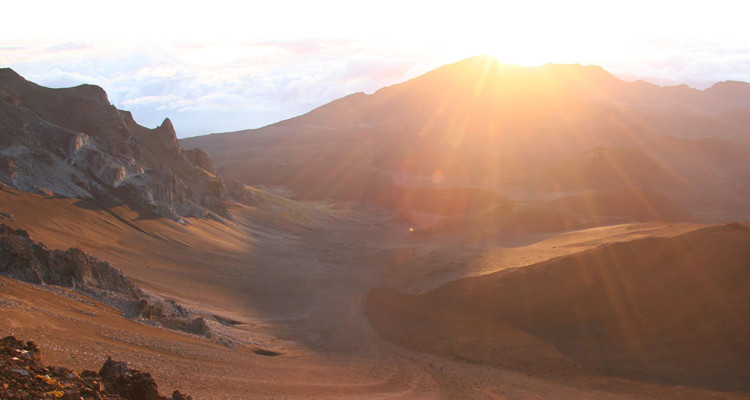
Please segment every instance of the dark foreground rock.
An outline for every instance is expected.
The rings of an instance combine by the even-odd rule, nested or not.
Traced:
[[[126,363],[115,361],[109,358],[98,372],[84,370],[80,374],[63,367],[47,367],[43,365],[40,352],[35,343],[19,341],[11,335],[0,340],[0,399],[116,399],[139,400],[158,400],[162,399],[187,400],[192,398],[175,390],[170,398],[159,394],[157,384],[149,373],[127,368]]]

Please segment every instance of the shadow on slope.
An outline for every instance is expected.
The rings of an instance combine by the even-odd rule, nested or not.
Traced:
[[[750,229],[746,225],[730,224],[710,227],[671,238],[648,238],[629,242],[604,245],[592,250],[530,266],[452,282],[421,295],[407,295],[382,289],[370,292],[365,311],[376,330],[388,340],[419,350],[482,363],[497,364],[543,375],[564,375],[577,365],[605,374],[728,391],[750,389],[750,341],[746,333],[750,330],[750,270],[746,267],[750,256]]]
[[[481,208],[474,208],[458,215],[449,215],[416,230],[414,234],[418,238],[454,237],[479,243],[499,238],[530,234],[561,232],[593,227],[635,222],[659,221],[664,222],[684,222],[697,220],[689,212],[660,193],[648,190],[611,189],[588,192],[564,198],[541,202],[523,203],[516,203],[508,201],[487,203]]]

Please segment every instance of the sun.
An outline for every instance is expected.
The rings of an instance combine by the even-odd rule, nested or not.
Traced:
[[[621,57],[631,49],[633,40],[640,35],[622,22],[588,18],[584,10],[600,9],[604,6],[596,4],[585,4],[577,8],[565,2],[540,2],[510,5],[504,2],[474,4],[475,8],[470,17],[457,18],[451,15],[444,15],[444,20],[450,20],[453,25],[450,30],[437,31],[434,26],[428,25],[423,28],[432,32],[431,39],[442,44],[459,59],[481,54],[493,56],[502,63],[533,67],[551,63],[591,63],[595,60]]]

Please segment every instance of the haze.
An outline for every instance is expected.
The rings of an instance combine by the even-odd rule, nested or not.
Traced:
[[[0,398],[77,398],[168,399],[213,399],[322,398],[630,400],[750,399],[750,94],[742,32],[735,32],[742,10],[626,6],[621,9],[583,3],[485,8],[469,2],[458,8],[380,3],[361,9],[347,4],[282,5],[243,10],[212,2],[203,10],[124,3],[118,9],[102,10],[95,4],[35,5],[13,15],[2,55],[13,65],[0,72]],[[639,70],[657,83],[686,82],[701,89],[634,81]],[[178,133],[233,131],[178,139]]]
[[[222,0],[206,4],[134,1],[117,6],[90,1],[55,2],[39,1],[8,3],[0,33],[0,65],[10,67],[31,80],[50,87],[67,87],[89,82],[103,87],[116,107],[131,110],[138,122],[154,128],[166,115],[172,119],[180,137],[258,127],[295,116],[353,92],[368,92],[415,77],[436,67],[478,54],[490,54],[504,63],[533,66],[549,63],[575,63],[600,65],[624,80],[642,79],[662,85],[683,84],[703,89],[720,80],[750,80],[750,34],[744,21],[749,5],[740,1],[714,1],[709,7],[701,3],[637,1],[619,2],[575,1],[495,2],[467,1],[451,3],[383,1],[367,4],[338,1],[301,2],[283,1],[239,4]]]

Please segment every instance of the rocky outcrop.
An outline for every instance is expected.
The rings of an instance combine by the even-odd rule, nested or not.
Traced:
[[[49,250],[44,244],[33,241],[25,230],[11,228],[4,224],[0,224],[0,274],[23,281],[43,285],[52,285],[73,288],[86,295],[108,303],[124,312],[126,316],[138,319],[144,322],[158,324],[169,329],[178,330],[203,336],[212,336],[204,318],[191,316],[187,309],[171,299],[164,300],[145,293],[132,281],[126,277],[109,263],[88,255],[78,248],[73,248],[66,250]],[[112,291],[121,296],[111,296]]]
[[[120,293],[136,298],[142,295],[141,290],[120,271],[107,262],[88,255],[78,248],[71,248],[67,250],[48,250],[44,244],[32,241],[27,232],[21,229],[15,230],[4,224],[0,224],[0,274],[24,281],[39,284],[46,284],[83,289],[92,288]]]
[[[165,328],[182,331],[208,337],[212,335],[204,318],[200,317],[192,318],[190,314],[184,307],[172,300],[148,300],[142,297],[138,302],[137,317],[145,320],[157,322]]]
[[[42,362],[40,351],[34,342],[22,342],[11,335],[0,340],[0,399],[45,399],[49,398],[70,399],[117,399],[140,400],[191,400],[192,396],[187,396],[176,390],[171,397],[160,396],[157,383],[149,373],[127,368],[126,363],[115,361],[110,358],[105,362],[99,372],[91,371],[84,371],[79,374],[64,367],[45,367]]]
[[[185,223],[185,217],[230,217],[224,203],[227,198],[227,192],[223,181],[214,175],[211,161],[205,153],[199,150],[184,151],[178,142],[172,122],[168,118],[157,128],[149,129],[137,124],[129,112],[118,110],[109,103],[106,93],[100,87],[89,85],[60,89],[46,88],[27,81],[10,69],[0,69],[0,180],[20,190],[41,193],[51,193],[66,197],[98,200],[105,205],[125,204]]]
[[[194,164],[199,167],[211,173],[215,173],[213,162],[210,158],[206,152],[199,148],[194,148],[196,149],[185,150],[184,153],[189,160]]]

